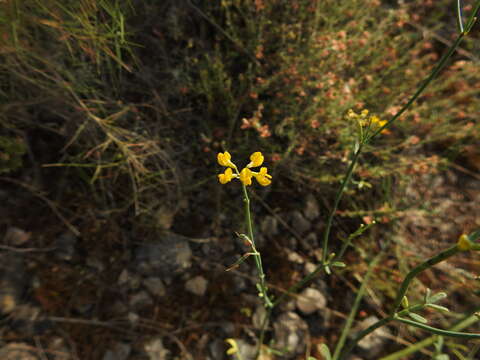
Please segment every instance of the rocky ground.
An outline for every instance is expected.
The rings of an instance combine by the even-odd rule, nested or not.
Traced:
[[[252,261],[226,273],[226,268],[248,249],[227,229],[219,230],[208,223],[197,237],[187,236],[192,230],[174,225],[167,231],[141,233],[90,209],[81,217],[72,216],[43,197],[11,182],[1,191],[4,234],[0,247],[0,359],[5,360],[36,360],[99,359],[103,360],[226,359],[227,338],[235,338],[245,359],[251,359],[255,351],[254,343],[264,311],[254,289],[256,271]],[[479,227],[480,179],[475,173],[462,168],[450,170],[442,174],[414,177],[405,194],[411,203],[424,204],[401,214],[396,233],[412,248],[406,248],[409,253],[427,253],[452,243],[461,232]],[[329,278],[319,277],[301,291],[300,295],[284,303],[275,311],[270,326],[271,338],[277,349],[290,349],[275,357],[281,359],[305,359],[305,353],[319,358],[318,345],[323,342],[334,342],[355,295],[355,278],[347,272]],[[325,210],[315,193],[302,195],[296,209],[261,210],[258,240],[273,291],[280,291],[312,270],[321,255],[319,242]],[[377,359],[383,353],[394,349],[395,329],[384,328],[363,341],[356,352],[363,359]],[[356,329],[368,326],[383,310],[374,308],[368,300]],[[479,260],[459,259],[458,266],[473,273]],[[445,264],[439,271],[448,273],[458,262]]]

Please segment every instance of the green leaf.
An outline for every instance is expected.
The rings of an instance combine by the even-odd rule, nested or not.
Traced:
[[[327,275],[330,275],[331,274],[331,270],[329,266],[327,265],[325,265],[325,271]]]
[[[321,344],[319,349],[322,356],[323,356],[324,360],[331,360],[332,358],[331,353],[327,345],[325,344]]]
[[[346,265],[344,262],[338,261],[336,261],[332,263],[332,266],[337,267],[343,268],[347,266]]]
[[[432,295],[434,296],[429,297],[429,303],[435,303],[447,297],[447,294],[444,292],[439,292],[439,293]]]
[[[431,291],[428,287],[426,290],[425,298],[424,296],[424,301],[425,303],[429,303],[430,301]]]
[[[421,323],[428,323],[428,320],[421,316],[415,313],[408,313],[408,317],[409,316],[414,320]]]
[[[407,297],[405,295],[402,299],[401,304],[404,309],[407,309],[409,306],[409,302]]]
[[[427,304],[426,306],[430,308],[444,312],[449,312],[449,309],[443,306],[435,304]]]
[[[448,355],[446,354],[438,354],[440,355],[436,355],[434,358],[434,360],[448,360],[450,359]]]

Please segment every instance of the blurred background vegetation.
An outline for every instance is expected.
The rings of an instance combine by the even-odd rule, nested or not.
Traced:
[[[365,107],[387,121],[408,99],[456,35],[455,4],[451,1],[310,0],[275,1],[267,0],[187,0],[183,1],[83,0],[8,0],[0,2],[0,177],[5,186],[23,191],[3,216],[2,227],[21,220],[30,229],[52,223],[52,215],[41,211],[46,204],[26,208],[28,195],[46,197],[73,227],[99,235],[107,229],[125,229],[145,238],[160,230],[174,230],[193,237],[230,234],[241,224],[242,213],[237,214],[239,189],[218,185],[216,175],[220,171],[215,161],[217,152],[229,150],[236,159],[246,159],[254,151],[262,151],[275,179],[271,188],[254,189],[257,199],[269,207],[256,206],[258,215],[270,209],[295,209],[304,194],[315,194],[326,214],[347,166],[355,135],[355,126],[344,117],[350,107],[358,112]],[[406,223],[420,211],[435,216],[427,198],[410,199],[406,194],[414,181],[444,174],[451,169],[478,179],[480,152],[479,148],[480,76],[478,65],[478,25],[449,64],[409,112],[365,151],[339,211],[335,232],[338,237],[349,235],[361,222],[381,221],[374,231],[376,242],[369,237],[359,241],[357,252],[366,256],[379,247],[379,238],[401,233],[390,253],[401,265],[408,261],[400,249],[417,250],[402,236]],[[391,281],[393,275],[386,270],[377,272],[374,284],[389,296],[397,283]],[[443,236],[454,241],[460,230],[456,227]],[[365,269],[361,255],[354,268]],[[467,228],[480,225],[476,222],[458,225]],[[467,13],[472,2],[464,2]],[[103,246],[111,241],[107,234]]]

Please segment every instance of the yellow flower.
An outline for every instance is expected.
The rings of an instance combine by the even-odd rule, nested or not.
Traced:
[[[375,115],[371,117],[371,122],[374,124],[378,124],[379,126],[380,127],[386,124],[387,121],[385,120],[381,120],[376,116]]]
[[[251,170],[247,168],[244,168],[240,173],[239,178],[242,183],[247,186],[252,184],[252,178],[253,174]]]
[[[236,339],[229,338],[224,341],[229,344],[231,347],[226,351],[227,355],[232,355],[236,353],[239,353],[239,349],[236,341],[234,340]]]
[[[247,165],[248,168],[261,166],[264,160],[264,157],[261,152],[254,152],[250,157],[251,162]]]
[[[267,170],[268,171],[266,167],[262,167],[258,173],[253,173],[258,183],[263,186],[267,186],[271,184],[272,175],[267,174]]]
[[[223,174],[220,174],[218,175],[219,181],[221,184],[225,184],[232,180],[233,176],[233,173],[231,168],[227,168]]]
[[[219,153],[217,156],[217,160],[220,165],[227,167],[235,168],[236,167],[231,161],[231,156],[229,152],[227,151],[223,152],[225,153]]]
[[[472,249],[472,245],[473,245],[468,236],[469,235],[464,234],[462,235],[461,235],[457,243],[458,249],[462,251],[467,251],[471,249]]]

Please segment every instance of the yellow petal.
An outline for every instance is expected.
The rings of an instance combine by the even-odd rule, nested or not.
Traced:
[[[229,338],[224,341],[229,344],[231,347],[226,351],[227,355],[232,355],[238,352],[238,346],[235,340],[231,338]]]
[[[219,153],[217,156],[217,160],[220,165],[228,167],[235,167],[235,166],[231,161],[231,156],[229,152],[227,151],[223,153]]]
[[[252,184],[252,180],[251,180],[253,175],[252,171],[247,168],[244,168],[240,173],[240,174],[239,178],[242,183],[247,186]]]
[[[225,184],[232,180],[233,176],[232,170],[231,168],[227,168],[223,174],[220,174],[218,175],[219,181],[221,184]]]
[[[264,157],[261,152],[254,152],[250,157],[251,162],[247,165],[248,168],[261,166],[264,160]]]
[[[258,183],[263,186],[267,186],[271,184],[271,182],[272,176],[267,173],[268,169],[266,167],[262,167],[258,173],[253,173]]]
[[[472,242],[469,240],[468,235],[464,234],[462,235],[461,235],[457,243],[457,246],[459,250],[463,251],[467,251],[471,249],[472,249]]]

